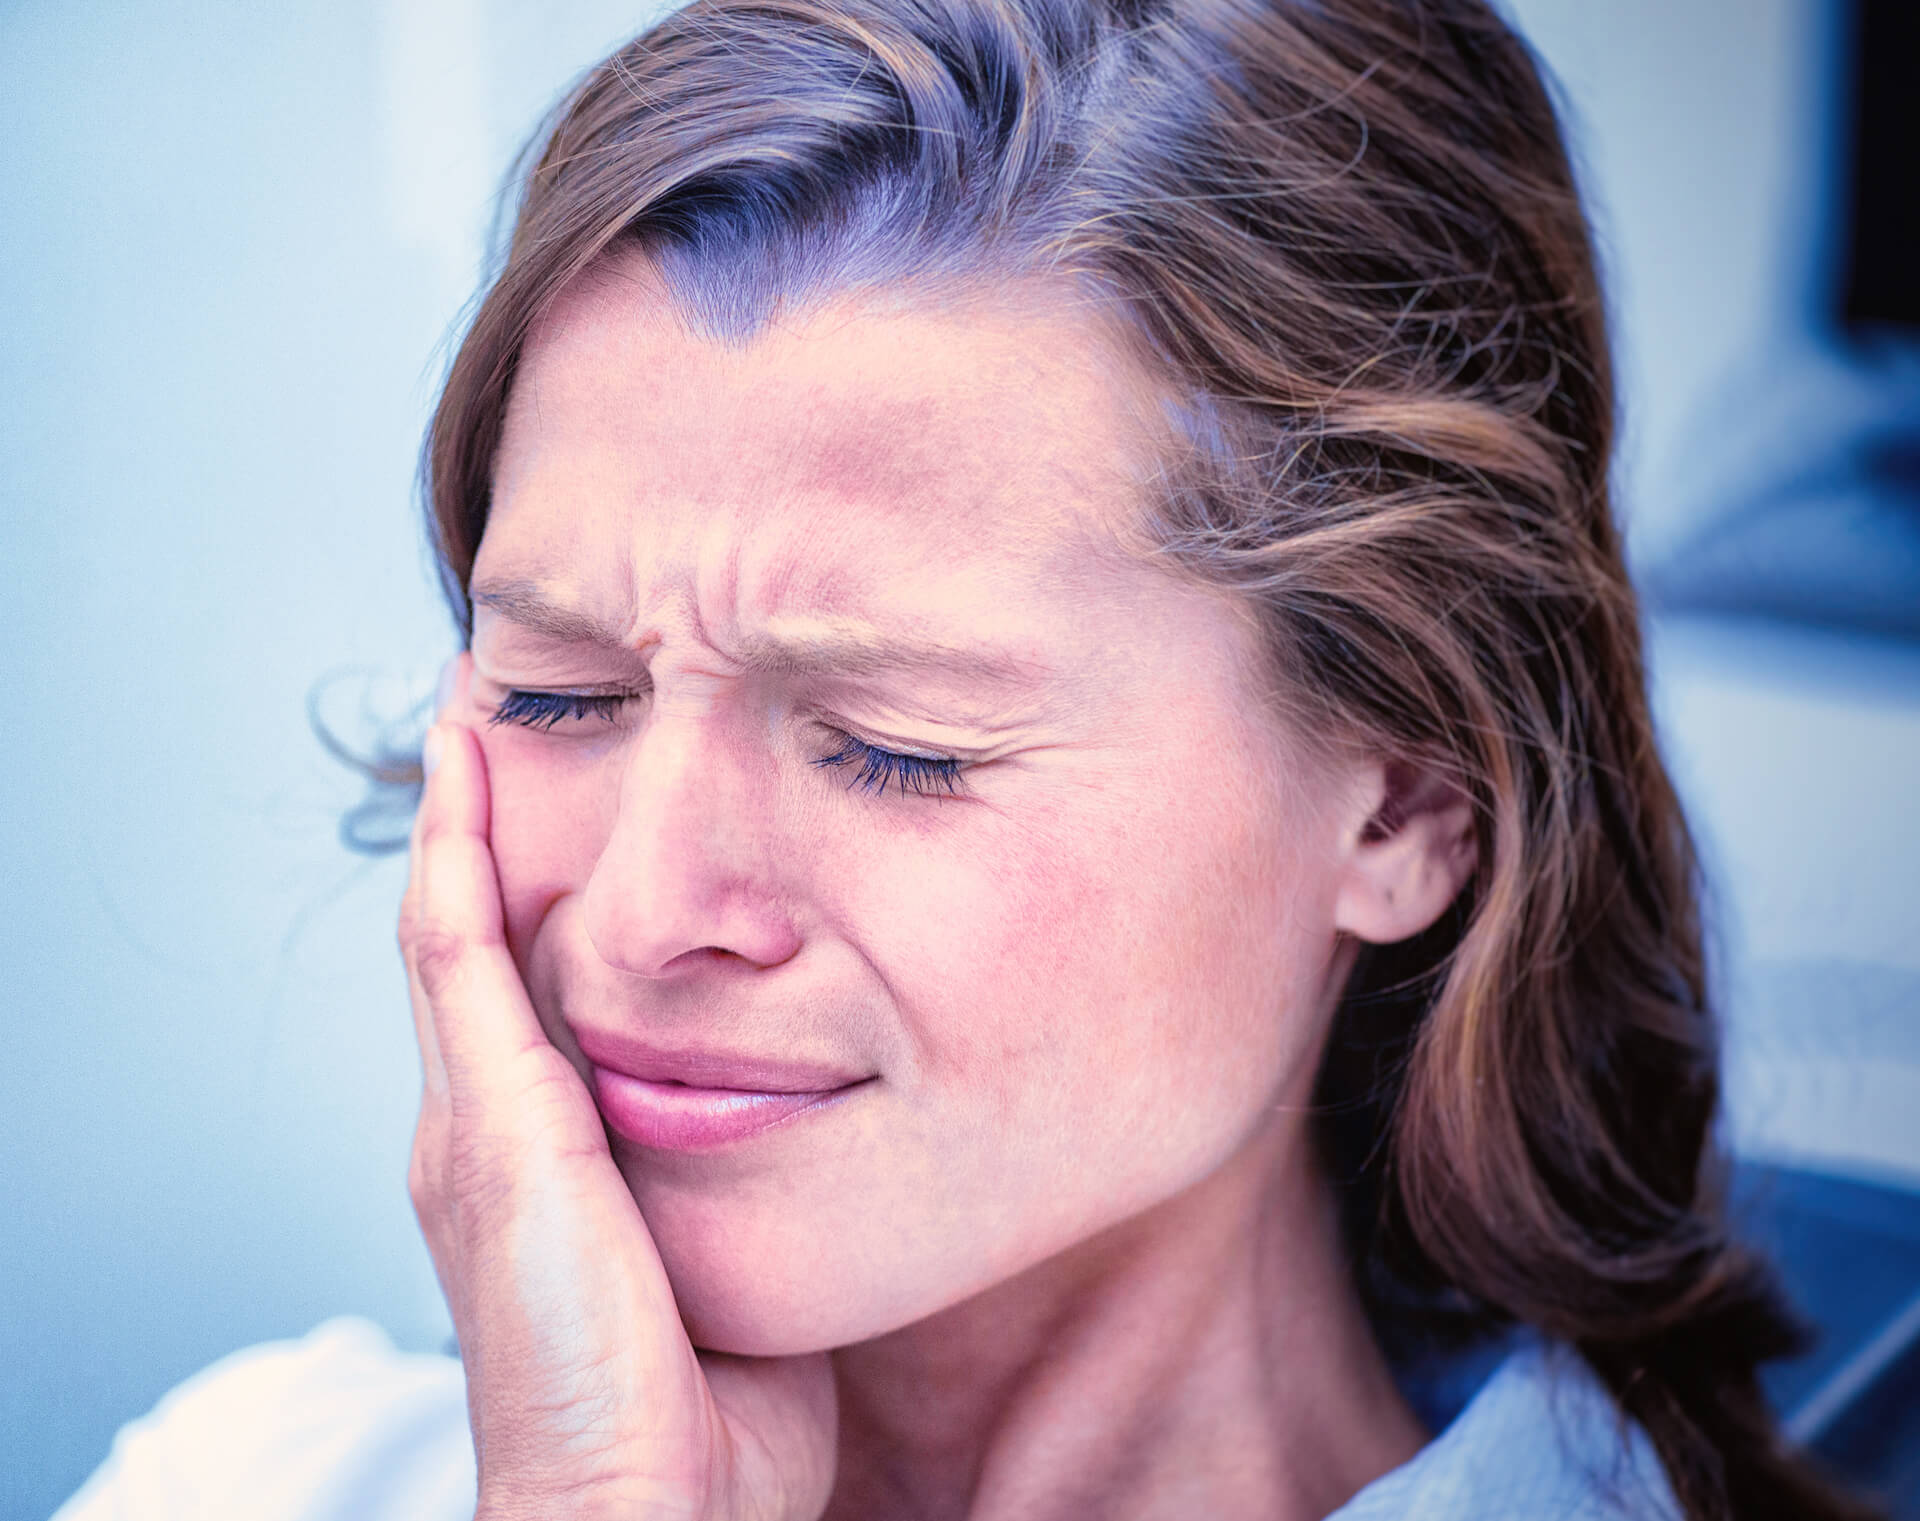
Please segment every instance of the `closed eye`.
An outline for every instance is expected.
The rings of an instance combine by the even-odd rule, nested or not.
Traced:
[[[847,784],[872,795],[883,795],[890,780],[903,795],[909,791],[918,796],[957,795],[963,790],[959,778],[964,763],[957,757],[911,755],[868,744],[840,731],[834,731],[844,743],[835,753],[811,762],[814,766],[859,767]],[[490,726],[508,724],[546,732],[559,723],[593,717],[612,721],[628,698],[621,694],[590,694],[510,690],[487,720]]]
[[[624,697],[618,694],[584,694],[514,690],[508,692],[488,720],[490,726],[509,724],[540,730],[549,730],[562,721],[594,716],[610,720],[616,716]]]
[[[951,796],[961,791],[958,778],[963,763],[955,757],[926,757],[909,755],[874,746],[842,733],[845,744],[837,753],[812,762],[817,766],[830,765],[843,768],[859,763],[860,770],[849,782],[849,788],[856,785],[873,794],[883,793],[889,779],[894,780],[901,794],[910,791],[923,797],[943,791]]]

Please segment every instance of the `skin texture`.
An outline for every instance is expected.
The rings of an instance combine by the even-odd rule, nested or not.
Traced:
[[[484,1514],[537,1513],[556,1502],[678,1515],[1319,1517],[1421,1445],[1348,1288],[1305,1120],[1316,1061],[1358,939],[1397,940],[1437,918],[1473,864],[1465,805],[1380,758],[1314,756],[1251,698],[1252,626],[1236,607],[1125,554],[1122,531],[1151,474],[1152,397],[1089,316],[1027,292],[984,306],[845,299],[726,346],[682,328],[643,267],[629,262],[571,289],[533,338],[518,373],[474,577],[475,637],[441,721],[403,924],[427,1075],[413,1191],[466,1350]],[[823,1064],[868,1079],[834,1103],[706,1153],[651,1150],[600,1129],[579,1029],[683,1049]],[[800,673],[752,665],[753,640],[858,628],[998,653],[1027,674],[1011,685],[959,668]],[[953,787],[862,789],[846,740],[966,761]],[[619,698],[541,730],[488,721],[515,690]]]

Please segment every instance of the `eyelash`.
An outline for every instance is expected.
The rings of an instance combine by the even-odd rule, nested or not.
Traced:
[[[958,758],[913,756],[877,747],[841,733],[846,744],[834,754],[811,762],[816,766],[846,767],[858,762],[862,769],[847,783],[875,795],[883,794],[890,778],[902,794],[910,791],[919,796],[930,796],[942,787],[949,796],[959,792],[958,777],[963,764]],[[490,727],[509,724],[545,732],[561,721],[593,715],[612,720],[625,698],[614,694],[583,694],[510,690],[487,720]]]

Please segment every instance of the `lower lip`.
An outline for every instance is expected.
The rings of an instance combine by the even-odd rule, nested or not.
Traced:
[[[592,1064],[592,1085],[597,1105],[612,1130],[638,1145],[661,1150],[692,1152],[712,1150],[745,1139],[827,1105],[858,1088],[861,1082],[829,1090],[785,1093],[698,1087],[638,1078]]]

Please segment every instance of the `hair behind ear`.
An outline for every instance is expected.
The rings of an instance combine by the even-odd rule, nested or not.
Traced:
[[[1705,991],[1692,844],[1650,734],[1631,592],[1596,563],[1597,594],[1548,649],[1495,640],[1468,669],[1506,668],[1453,698],[1474,720],[1453,728],[1459,768],[1482,778],[1474,879],[1438,924],[1403,943],[1370,948],[1355,968],[1320,1074],[1324,1145],[1350,1191],[1346,1217],[1362,1289],[1391,1355],[1414,1363],[1517,1319],[1575,1345],[1654,1444],[1685,1513],[1695,1521],[1777,1517],[1867,1518],[1876,1512],[1835,1492],[1782,1440],[1758,1384],[1758,1364],[1796,1350],[1803,1335],[1767,1263],[1730,1235],[1712,1123],[1718,1101],[1717,1028]]]

